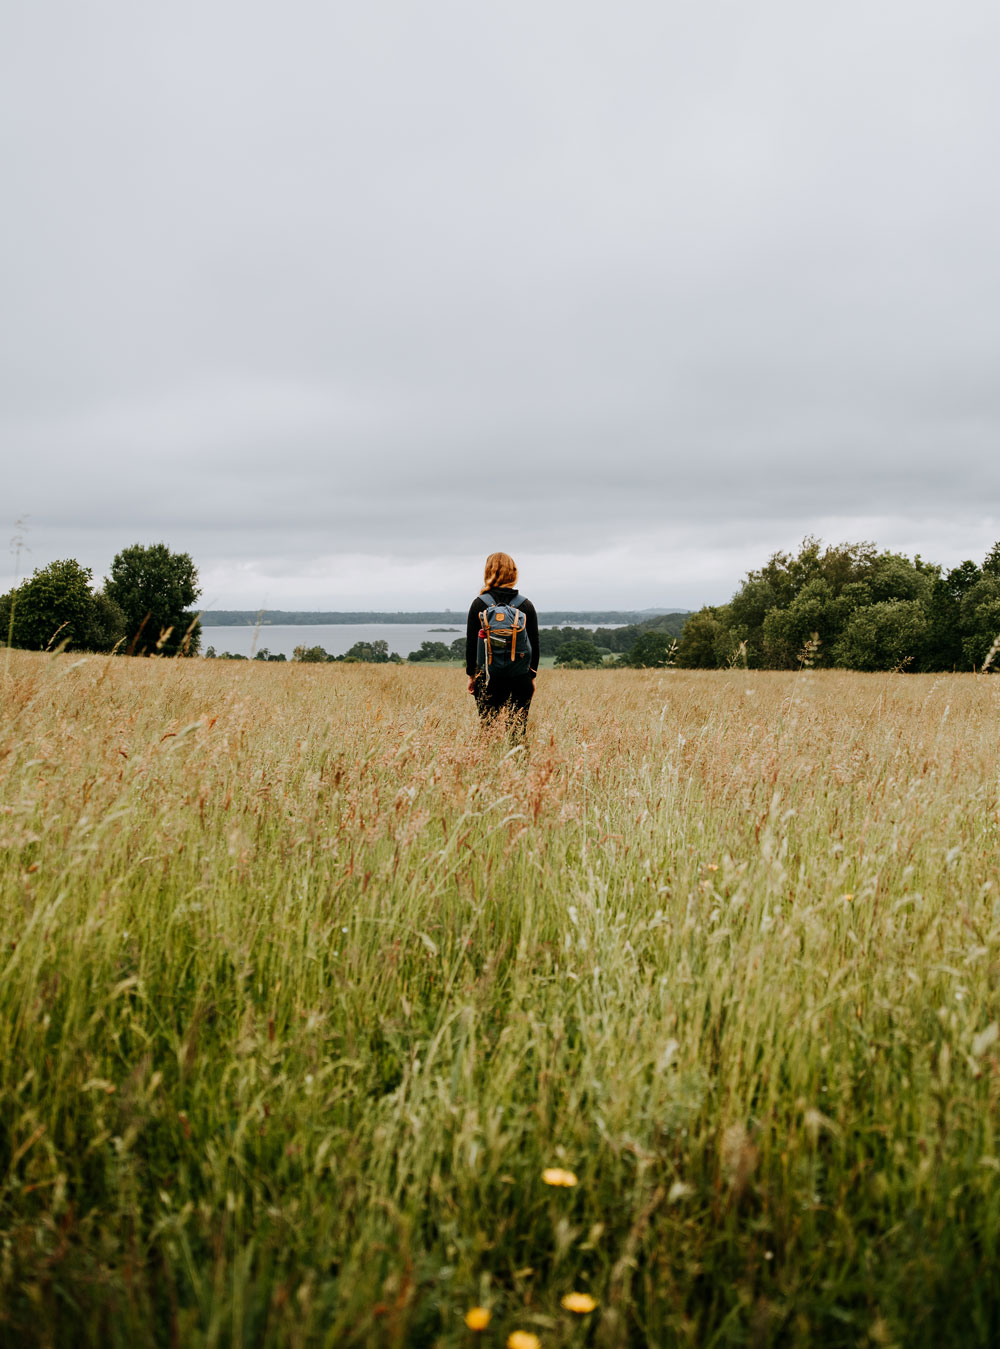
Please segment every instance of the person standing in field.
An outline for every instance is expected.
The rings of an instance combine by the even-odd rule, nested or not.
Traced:
[[[509,716],[512,733],[523,738],[534,689],[539,657],[538,618],[531,601],[520,595],[516,587],[518,567],[507,553],[493,552],[486,559],[483,589],[471,604],[467,622],[466,665],[469,692],[474,695],[481,720],[487,724],[503,711]]]

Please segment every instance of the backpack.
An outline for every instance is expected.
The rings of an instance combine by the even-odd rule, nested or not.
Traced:
[[[526,631],[526,616],[520,608],[524,598],[519,595],[507,603],[498,602],[488,592],[482,596],[487,606],[480,616],[479,647],[479,667],[484,668],[487,683],[493,675],[517,675],[529,673],[532,652]]]

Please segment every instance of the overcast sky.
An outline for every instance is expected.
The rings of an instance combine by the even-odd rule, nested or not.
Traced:
[[[22,517],[28,554],[0,550],[0,586],[57,557],[76,556],[101,575],[120,546],[161,540],[195,557],[207,607],[456,608],[479,588],[484,553],[503,548],[519,560],[523,588],[539,605],[696,606],[727,599],[746,570],[814,532],[830,542],[865,539],[950,564],[983,554],[1000,535],[1000,174],[1000,8],[993,1],[769,0],[211,0],[0,0],[0,428],[2,527],[11,539]]]

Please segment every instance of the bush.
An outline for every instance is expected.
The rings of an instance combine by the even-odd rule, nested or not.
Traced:
[[[561,644],[557,652],[554,663],[556,667],[581,669],[599,667],[603,665],[603,657],[591,639],[575,638]]]
[[[454,658],[451,648],[443,642],[437,641],[423,641],[419,650],[410,653],[407,658],[408,662],[437,661],[449,661]]]

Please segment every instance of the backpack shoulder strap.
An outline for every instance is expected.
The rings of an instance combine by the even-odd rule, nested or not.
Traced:
[[[496,605],[496,601],[492,595],[488,592],[480,593],[480,594],[477,598],[483,601],[485,607],[494,606]]]
[[[519,594],[509,601],[509,607],[516,608],[520,606],[524,603],[525,597]]]

